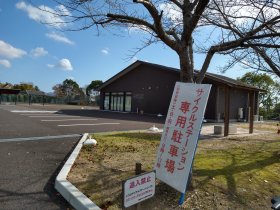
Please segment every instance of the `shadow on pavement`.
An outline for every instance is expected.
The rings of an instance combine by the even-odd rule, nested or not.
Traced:
[[[75,148],[79,141],[78,140],[71,149],[70,151],[61,162],[49,179],[44,187],[44,192],[48,195],[52,202],[53,202],[61,209],[74,210],[74,209],[64,198],[55,188],[55,180],[57,176],[61,170],[67,160]]]

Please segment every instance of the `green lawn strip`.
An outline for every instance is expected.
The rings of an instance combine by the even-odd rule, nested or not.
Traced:
[[[121,185],[122,181],[134,175],[135,165],[136,162],[141,162],[143,170],[148,171],[152,170],[157,148],[161,134],[150,134],[138,132],[134,133],[129,132],[127,133],[123,133],[115,132],[117,133],[98,134],[94,134],[93,138],[97,140],[98,143],[96,147],[88,146],[84,146],[81,151],[77,161],[71,173],[80,173],[80,177],[84,177],[83,181],[77,182],[75,180],[75,185],[85,194],[98,205],[103,205],[107,203],[116,203],[119,207],[121,203]],[[85,164],[94,165],[92,168],[85,168]]]
[[[263,122],[254,122],[254,129],[262,131],[271,131],[277,133],[277,124],[280,124],[280,122],[278,121],[267,121]],[[249,123],[237,123],[237,126],[241,128],[249,129]]]
[[[193,177],[192,185],[194,190],[204,192],[212,196],[211,200],[207,200],[207,204],[213,202],[213,207],[217,202],[226,206],[237,207],[241,206],[245,209],[259,209],[255,207],[268,208],[267,203],[273,195],[280,195],[280,181],[279,177],[280,165],[280,136],[269,134],[264,140],[263,136],[255,136],[239,139],[238,137],[227,140],[207,140],[199,141],[197,153],[195,157]],[[79,156],[72,170],[69,178],[78,188],[98,205],[111,205],[110,209],[117,209],[121,207],[121,185],[122,181],[134,175],[135,163],[141,161],[143,170],[148,171],[152,170],[156,155],[156,151],[159,144],[160,134],[154,134],[138,132],[132,133],[123,133],[93,134],[98,143],[96,147],[89,146],[83,147]],[[158,189],[164,189],[164,193],[157,189],[157,194],[166,195],[161,197],[163,203],[167,201],[176,206],[178,194],[174,195],[173,189],[164,187],[164,183],[159,185]],[[187,198],[192,196],[193,192],[192,190],[187,193]],[[168,198],[168,194],[172,194],[173,202]],[[218,201],[213,201],[215,198],[216,195]],[[190,199],[189,203],[194,203]],[[205,198],[202,196],[197,199]]]
[[[279,151],[280,145],[280,137],[278,141],[269,141],[257,142],[248,145],[244,144],[232,148],[228,148],[217,150],[213,149],[206,152],[198,152],[196,155],[194,165],[194,177],[197,187],[202,188],[208,192],[211,192],[212,187],[219,188],[221,192],[228,194],[230,198],[237,200],[240,203],[250,207],[252,203],[258,200],[262,203],[262,200],[269,200],[274,195],[280,194],[280,181],[279,177],[280,165],[280,155]]]

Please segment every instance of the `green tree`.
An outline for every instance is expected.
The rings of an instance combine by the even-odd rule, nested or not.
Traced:
[[[4,83],[0,83],[0,88],[4,88],[11,89],[13,88],[13,85],[10,83],[6,83],[8,82]]]
[[[86,95],[89,96],[90,96],[91,91],[95,91],[104,83],[100,80],[94,80],[87,86],[86,91]]]
[[[34,86],[34,84],[30,82],[31,83],[22,82],[19,84],[14,84],[13,87],[14,89],[27,90],[40,91],[38,87],[39,86]]]
[[[68,98],[68,102],[70,102],[73,97],[77,95],[80,95],[81,91],[78,84],[74,80],[70,79],[67,79],[63,81],[62,84],[58,84],[53,87],[54,92],[57,97],[66,97]]]
[[[280,101],[280,82],[279,81],[275,81],[275,85],[274,90],[275,95],[274,99],[276,106]]]
[[[54,92],[55,96],[61,98],[66,96],[66,93],[64,92],[64,88],[63,90],[62,84],[56,84],[56,85],[52,87],[52,89]]]
[[[63,81],[62,86],[67,96],[72,96],[78,94],[80,91],[79,85],[73,80],[71,79],[67,79]]]
[[[271,109],[275,104],[275,102],[279,96],[279,94],[277,94],[277,88],[279,92],[280,91],[279,87],[279,83],[276,82],[278,81],[275,81],[268,75],[264,73],[260,74],[249,72],[236,80],[238,80],[248,84],[259,88],[265,90],[265,92],[260,92],[260,106],[265,109],[266,113],[264,114],[269,114],[271,110]],[[262,109],[261,109],[261,110],[265,111]]]
[[[275,105],[274,112],[277,116],[278,114],[279,119],[280,117],[280,103],[279,103]]]

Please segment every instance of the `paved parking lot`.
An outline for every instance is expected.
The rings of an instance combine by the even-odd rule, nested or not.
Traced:
[[[0,209],[66,209],[71,207],[57,193],[53,187],[54,178],[73,147],[79,139],[82,133],[88,133],[112,131],[130,130],[147,129],[153,125],[162,128],[164,120],[153,116],[142,116],[130,114],[105,112],[85,107],[70,106],[14,105],[0,105],[0,176]]]
[[[31,137],[56,136],[63,135],[75,135],[88,132],[88,133],[124,130],[141,129],[146,129],[155,124],[162,127],[163,119],[159,119],[153,116],[143,116],[132,114],[105,112],[97,110],[90,110],[82,107],[52,106],[25,106],[21,105],[17,106],[13,105],[0,105],[0,111],[1,117],[0,124],[1,128],[0,139]]]

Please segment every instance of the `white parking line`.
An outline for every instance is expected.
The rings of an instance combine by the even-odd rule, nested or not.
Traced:
[[[99,123],[95,124],[74,124],[62,125],[58,125],[56,126],[63,127],[67,127],[82,126],[91,126],[106,125],[118,125],[121,123]]]
[[[60,113],[45,113],[47,114],[41,113],[30,113],[26,114],[21,114],[19,115],[26,116],[45,116],[47,115],[52,116],[50,115],[55,116],[59,114]],[[62,115],[61,113],[60,115]]]
[[[57,115],[41,115],[39,116],[28,116],[31,118],[36,118],[43,117],[41,118],[48,117],[55,117],[53,118],[59,117],[63,117],[67,118],[70,117],[68,118],[75,117],[79,118],[81,116],[71,116]]]
[[[78,137],[82,135],[80,134],[68,134],[70,135],[65,135],[51,136],[35,137],[19,138],[4,139],[0,139],[0,143],[5,142],[11,142],[26,141],[43,140],[57,139],[73,137]]]
[[[97,120],[99,119],[62,119],[58,120],[40,120],[43,122],[54,122],[69,121],[86,121]]]
[[[58,111],[50,111],[36,110],[11,110],[11,112],[16,113],[58,113]]]

